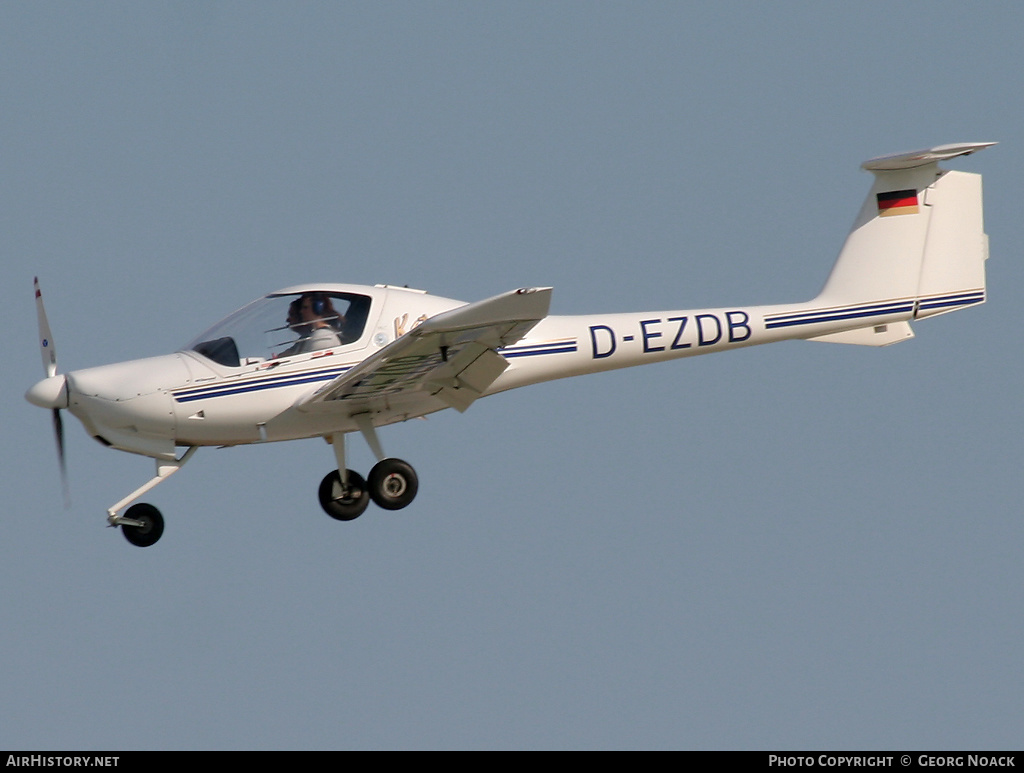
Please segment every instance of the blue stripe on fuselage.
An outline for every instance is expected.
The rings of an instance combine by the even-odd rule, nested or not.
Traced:
[[[179,390],[172,393],[175,400],[180,403],[184,403],[301,385],[329,381],[352,369],[354,365],[340,366],[317,371],[309,371],[256,378],[249,378],[243,381],[227,381]],[[548,354],[568,353],[577,352],[577,342],[571,339],[552,343],[511,346],[498,350],[499,354],[507,358],[525,357]]]
[[[178,402],[182,403],[259,391],[281,387],[286,387],[332,380],[354,366],[344,366],[331,368],[319,371],[307,371],[298,373],[277,375],[260,379],[250,379],[240,382],[222,382],[205,386],[186,389],[173,393],[174,399]]]
[[[765,318],[766,329],[777,328],[888,315],[914,311],[915,301],[919,311],[972,305],[984,302],[985,298],[984,289],[953,293],[915,299],[905,299],[842,307],[822,309],[812,311],[777,314]]]

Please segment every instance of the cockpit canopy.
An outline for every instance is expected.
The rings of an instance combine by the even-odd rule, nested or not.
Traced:
[[[344,292],[309,291],[290,293],[275,293],[253,302],[218,323],[188,344],[185,349],[192,350],[223,366],[235,367],[304,354],[354,343],[362,337],[370,309],[371,298],[366,295]]]

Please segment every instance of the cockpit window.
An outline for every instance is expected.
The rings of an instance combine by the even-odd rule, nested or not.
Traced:
[[[358,294],[331,292],[307,292],[303,293],[272,295],[256,301],[234,313],[185,346],[222,365],[234,367],[344,346],[360,339],[365,328],[371,301],[370,297]]]

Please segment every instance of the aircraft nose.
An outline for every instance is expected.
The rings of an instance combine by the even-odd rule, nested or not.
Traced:
[[[163,459],[174,457],[176,416],[170,390],[189,381],[189,372],[179,353],[73,371],[67,374],[67,387],[70,413],[80,420],[88,433],[110,447]]]
[[[27,400],[38,407],[51,409],[68,408],[69,402],[66,375],[60,374],[43,379],[31,387],[25,394]]]

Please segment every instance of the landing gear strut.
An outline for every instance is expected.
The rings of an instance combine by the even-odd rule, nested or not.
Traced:
[[[345,435],[335,435],[326,439],[333,445],[337,462],[337,469],[328,474],[321,483],[318,494],[321,506],[329,516],[338,520],[353,520],[363,513],[371,499],[381,508],[394,511],[408,506],[418,493],[418,478],[412,466],[398,458],[385,458],[372,424],[368,420],[358,421],[361,431],[379,460],[371,470],[367,480],[345,466]]]
[[[120,526],[125,537],[131,544],[140,547],[149,547],[158,541],[164,531],[164,520],[159,510],[150,504],[142,503],[133,505],[127,509],[123,515],[117,515],[118,510],[132,502],[179,470],[192,456],[198,448],[194,446],[187,449],[180,458],[169,460],[156,459],[156,475],[145,484],[134,491],[107,510],[108,524],[112,527]]]

